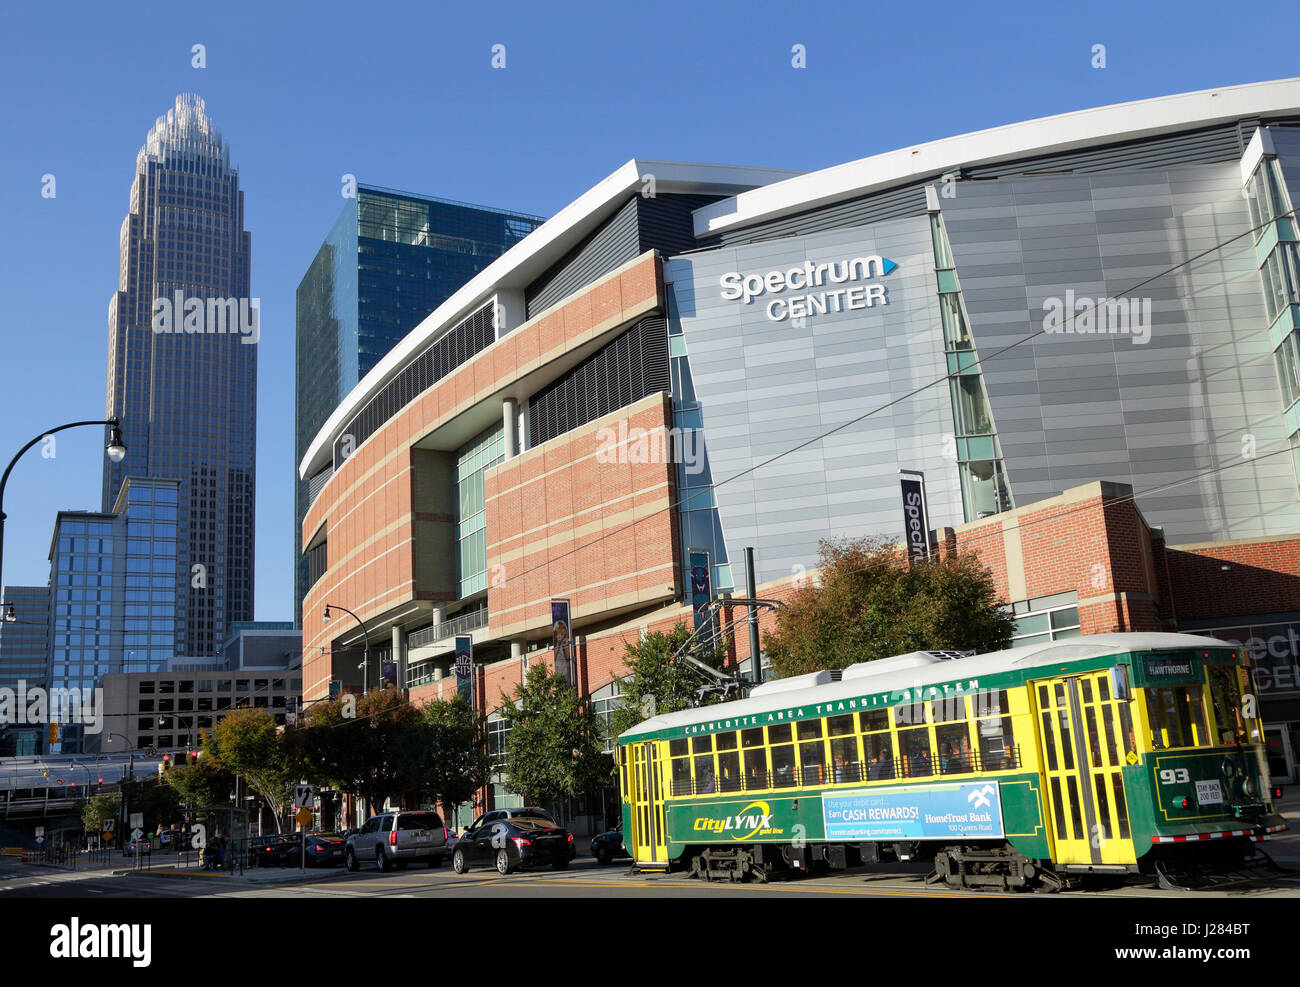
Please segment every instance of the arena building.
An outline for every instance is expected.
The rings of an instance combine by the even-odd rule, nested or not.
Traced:
[[[1300,429],[1300,272],[1293,204],[1300,200],[1300,80],[1281,80],[1104,107],[948,138],[808,173],[634,159],[584,193],[453,294],[368,373],[316,435],[298,466],[311,497],[301,534],[311,578],[303,606],[304,698],[326,697],[333,680],[357,684],[363,645],[401,681],[418,697],[452,692],[455,637],[473,638],[475,701],[490,714],[530,661],[550,660],[554,600],[568,600],[576,648],[571,675],[601,710],[617,702],[623,639],[690,615],[692,562],[712,595],[745,594],[744,550],[753,547],[759,595],[773,596],[814,567],[820,538],[904,533],[899,470],[923,473],[933,550],[969,544],[987,558],[1024,635],[1160,629],[1220,629],[1243,640],[1294,641],[1284,628],[1300,624],[1300,511],[1295,433]],[[1300,738],[1296,645],[1266,645],[1276,769],[1293,774]],[[327,603],[357,615],[325,623]]]

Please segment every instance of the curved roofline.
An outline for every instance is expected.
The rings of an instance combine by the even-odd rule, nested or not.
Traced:
[[[299,465],[299,479],[306,479],[322,467],[335,434],[416,355],[443,332],[502,290],[525,288],[590,233],[641,187],[645,176],[653,176],[656,192],[671,194],[729,194],[797,176],[799,171],[730,165],[675,162],[634,158],[578,197],[481,271],[416,326],[355,386],[314,437]]]
[[[804,210],[965,167],[1061,152],[1089,145],[1120,142],[1255,116],[1267,116],[1300,112],[1300,77],[1164,96],[1080,110],[987,129],[895,150],[809,173],[737,195],[694,211],[697,238]]]
[[[780,692],[660,715],[640,723],[620,735],[620,739],[697,723],[787,709],[875,693],[886,693],[961,679],[976,678],[1008,671],[1056,665],[1063,661],[1080,661],[1136,650],[1234,647],[1228,642],[1193,634],[1154,632],[1150,633],[1113,633],[1090,635],[1034,646],[1015,648],[964,658],[936,661],[927,667],[889,667],[878,674],[860,674],[837,682]]]

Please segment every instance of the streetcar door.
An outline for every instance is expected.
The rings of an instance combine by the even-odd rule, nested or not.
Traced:
[[[633,858],[639,864],[666,864],[667,854],[664,839],[664,822],[661,774],[657,743],[653,742],[642,742],[631,745],[632,774],[632,821],[633,829],[631,847]]]
[[[1131,716],[1127,702],[1112,696],[1108,670],[1032,682],[1037,715],[1049,824],[1056,848],[1054,860],[1062,864],[1130,864],[1136,861],[1121,770],[1133,742]]]

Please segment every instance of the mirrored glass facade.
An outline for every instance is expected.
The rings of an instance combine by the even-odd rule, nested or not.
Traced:
[[[179,499],[173,507],[177,551],[169,566],[175,622],[176,652],[207,656],[218,652],[229,623],[253,617],[257,351],[256,300],[250,297],[250,237],[243,226],[243,195],[228,149],[198,96],[180,95],[172,109],[158,119],[138,154],[128,213],[121,230],[119,289],[110,301],[107,403],[109,413],[120,417],[129,452],[123,463],[105,465],[101,511],[112,512],[126,477],[164,477],[179,480]]]
[[[296,342],[295,469],[313,438],[348,392],[408,333],[449,296],[544,221],[542,217],[361,185],[347,201],[298,288],[296,304]],[[301,525],[311,501],[311,482],[298,480],[296,475],[295,555],[295,620],[300,623],[302,598],[310,585],[308,561],[301,551]]]

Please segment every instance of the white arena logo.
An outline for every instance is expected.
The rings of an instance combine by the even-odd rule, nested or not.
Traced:
[[[766,316],[771,322],[835,312],[860,310],[888,303],[885,286],[878,284],[848,284],[886,275],[899,265],[877,254],[827,263],[816,263],[807,259],[803,265],[756,274],[729,272],[719,277],[723,300],[742,300],[746,305],[765,295],[777,295],[766,304]],[[786,291],[803,293],[786,297]],[[836,288],[829,285],[849,285]]]

